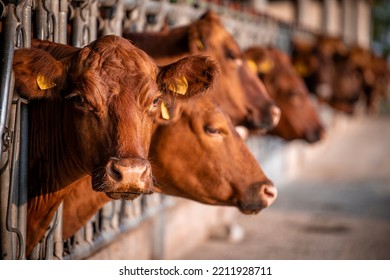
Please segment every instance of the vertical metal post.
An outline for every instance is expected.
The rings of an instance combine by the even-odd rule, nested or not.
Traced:
[[[68,0],[59,0],[59,10],[57,22],[58,22],[58,42],[64,44],[68,43],[67,42],[67,26],[68,6]]]
[[[36,3],[36,7],[35,11],[36,17],[36,35],[38,39],[45,40],[48,38],[47,30],[46,26],[47,20],[47,13],[45,9],[44,2],[46,0],[38,0]]]
[[[9,156],[7,144],[11,139],[6,127],[8,119],[12,98],[13,87],[11,83],[12,75],[12,69],[14,45],[18,23],[15,12],[17,3],[17,1],[1,1],[2,6],[5,8],[1,16],[1,20],[6,15],[2,25],[2,30],[0,46],[0,122],[0,138],[1,168],[2,173],[0,185],[0,209],[1,213],[0,218],[0,249],[0,259],[13,259],[15,256],[13,252],[12,239],[11,233],[7,231],[6,225],[8,204],[9,188],[9,172],[2,168],[8,166]]]
[[[112,3],[106,3],[106,1],[101,1],[101,8],[99,9],[104,9],[105,13],[105,18],[103,18],[103,35],[115,34],[116,35],[120,36],[122,33],[122,24],[124,16],[124,5],[122,0],[116,0]]]
[[[22,102],[21,106],[20,117],[20,151],[19,174],[19,189],[18,204],[19,208],[18,215],[18,227],[22,235],[24,240],[26,240],[27,222],[27,199],[28,181],[27,177],[28,171],[28,108],[26,102]],[[21,258],[24,259],[25,257],[25,248],[23,248]]]
[[[73,11],[74,15],[72,27],[72,45],[78,47],[83,47],[97,37],[97,17],[95,13],[97,8],[97,0],[74,0],[70,3],[72,3]]]

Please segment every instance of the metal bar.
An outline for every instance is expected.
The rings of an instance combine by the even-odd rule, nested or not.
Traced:
[[[10,105],[12,97],[9,97],[10,89],[10,84],[12,69],[14,46],[14,42],[18,23],[15,12],[15,6],[12,2],[6,6],[7,11],[7,15],[4,22],[0,46],[1,63],[0,74],[0,137],[0,151],[4,150],[3,149],[3,141],[2,136],[4,132],[8,113],[8,109]]]
[[[35,10],[36,18],[36,37],[39,39],[44,40],[48,39],[47,28],[46,23],[47,25],[47,12],[45,8],[45,0],[39,0],[36,2],[36,6],[37,5]]]
[[[59,3],[58,23],[58,42],[61,43],[66,44],[67,42],[67,25],[68,9],[69,1],[67,0],[59,0],[60,4]]]
[[[58,259],[58,260],[62,259],[63,254],[64,246],[62,238],[62,228],[63,214],[62,216],[63,210],[63,204],[62,202],[57,211],[58,213],[58,222],[57,226],[54,231],[53,242],[54,244],[53,255],[48,258],[51,259]]]
[[[3,1],[2,5],[6,10],[6,16],[3,22],[0,46],[0,55],[1,59],[0,66],[0,142],[1,164],[7,168],[9,168],[8,162],[10,157],[8,147],[5,142],[11,139],[5,134],[9,116],[10,108],[12,101],[13,86],[12,83],[12,66],[14,49],[14,45],[16,34],[16,30],[18,26],[18,21],[16,15],[16,6],[14,1],[7,1],[5,6]],[[0,203],[0,209],[1,213],[0,218],[0,249],[0,259],[13,259],[15,255],[13,251],[12,240],[12,236],[7,230],[7,215],[9,191],[9,170],[2,170],[1,178]]]
[[[13,110],[11,110],[10,119],[10,123],[13,124],[11,128],[13,132],[13,136],[12,147],[10,150],[10,154],[12,155],[12,159],[9,164],[10,168],[10,178],[8,200],[6,220],[6,230],[14,234],[13,238],[15,238],[14,246],[15,254],[14,259],[22,259],[24,256],[24,251],[25,247],[23,235],[18,226],[18,209],[19,211],[18,202],[19,188],[17,187],[19,182],[19,160],[20,126],[20,119],[21,103],[18,97],[14,102]]]
[[[72,45],[78,47],[82,47],[90,42],[90,33],[89,24],[90,8],[91,2],[87,0],[74,0],[70,3],[72,3],[74,15],[72,27]]]
[[[27,176],[28,172],[28,108],[26,100],[19,98],[21,103],[20,140],[20,151],[19,174],[19,190],[18,205],[19,209],[18,214],[18,227],[21,233],[24,241],[26,240],[27,224],[27,202],[28,180]],[[23,246],[22,251],[21,259],[25,259],[25,249]]]

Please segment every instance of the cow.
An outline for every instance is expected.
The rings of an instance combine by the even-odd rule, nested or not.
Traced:
[[[163,103],[168,112],[174,113],[175,101],[181,102],[197,96],[211,86],[216,72],[216,65],[205,57],[197,56],[185,58],[169,65],[158,67],[145,52],[137,48],[126,39],[111,35],[99,38],[83,48],[76,48],[64,45],[34,40],[33,49],[17,49],[14,54],[13,68],[15,75],[15,90],[29,101],[28,210],[26,255],[29,256],[33,248],[42,237],[60,203],[66,196],[69,190],[68,186],[88,174],[92,176],[92,186],[95,191],[103,192],[112,199],[134,199],[143,193],[151,193],[153,188],[150,163],[147,159],[151,137],[153,122],[160,115]],[[187,88],[184,93],[182,84],[184,78]]]
[[[273,47],[252,46],[244,52],[244,57],[251,66],[253,70],[264,83],[271,97],[275,100],[276,104],[281,110],[281,117],[279,122],[276,127],[267,133],[279,136],[286,140],[302,139],[310,143],[318,142],[323,137],[325,131],[315,107],[310,97],[306,86],[302,78],[295,70],[288,55]]]
[[[155,180],[155,191],[164,194],[182,197],[206,204],[230,206],[237,207],[243,214],[254,214],[269,206],[276,200],[277,190],[273,184],[264,174],[260,166],[236,131],[226,113],[208,96],[203,96],[193,104],[184,104],[181,108],[181,116],[167,125],[158,125],[153,135],[149,154],[152,164],[153,176]],[[110,199],[102,194],[92,190],[90,177],[86,177],[85,180],[76,182],[73,186],[72,192],[64,199],[63,216],[63,238],[66,239],[70,237],[79,229]]]
[[[353,114],[362,92],[362,76],[357,66],[350,57],[350,52],[346,45],[337,37],[322,36],[318,36],[314,43],[305,45],[293,43],[293,62],[297,70],[301,73],[305,80],[310,91],[314,93],[322,101],[324,101],[337,110],[349,114]],[[306,57],[306,63],[304,60]]]
[[[362,78],[362,86],[366,112],[369,114],[373,114],[378,113],[379,109],[379,104],[381,99],[385,98],[388,93],[389,89],[390,81],[390,69],[388,64],[384,58],[375,54],[371,50],[364,48],[360,46],[353,46],[350,51],[351,60],[356,64],[361,74]]]
[[[279,120],[280,116],[280,110],[269,96],[264,86],[250,70],[250,69],[243,59],[241,49],[230,33],[224,28],[219,17],[215,12],[207,11],[203,16],[190,24],[172,29],[167,31],[158,32],[135,33],[124,31],[122,36],[131,40],[135,45],[144,50],[161,65],[174,61],[184,56],[191,54],[200,54],[207,55],[214,59],[219,65],[220,74],[213,88],[214,96],[216,101],[227,113],[235,126],[244,126],[252,130],[261,130],[265,131],[274,128]]]

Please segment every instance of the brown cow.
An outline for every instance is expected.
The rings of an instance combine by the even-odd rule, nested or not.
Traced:
[[[35,245],[42,237],[55,211],[69,190],[65,187],[88,174],[92,174],[92,183],[94,190],[104,192],[113,199],[134,199],[142,193],[152,192],[151,167],[147,159],[153,122],[160,113],[161,100],[171,109],[175,99],[185,100],[205,90],[211,85],[215,71],[215,65],[204,57],[191,57],[161,68],[157,67],[143,51],[133,46],[128,40],[115,36],[105,36],[80,49],[53,43],[35,42],[35,48],[16,50],[14,56],[15,88],[21,95],[29,100],[29,155],[28,178],[29,182],[28,199],[27,246],[26,251],[27,257]],[[188,88],[184,96],[174,93],[180,86],[179,81],[186,77]]]
[[[324,129],[304,82],[294,68],[289,57],[284,53],[272,47],[267,47],[254,46],[245,51],[244,56],[248,61],[257,75],[262,79],[267,89],[271,96],[275,101],[277,106],[282,110],[281,118],[277,126],[268,133],[277,135],[287,140],[299,139],[303,139],[310,143],[320,140],[324,134]]]
[[[253,214],[272,204],[276,197],[277,192],[271,181],[267,178],[241,138],[237,134],[231,122],[224,112],[210,100],[209,96],[204,96],[195,104],[183,106],[181,118],[168,125],[160,125],[153,135],[150,152],[156,192],[183,197],[207,204],[231,206],[238,207],[244,214]],[[78,182],[71,193],[64,201],[63,235],[65,239],[73,235],[101,207],[110,199],[90,189],[90,179],[86,178],[84,182]]]
[[[335,109],[349,114],[353,114],[362,91],[362,79],[358,67],[350,58],[350,52],[344,43],[338,37],[319,36],[312,44],[305,44],[293,42],[293,63],[299,73],[303,76],[308,87],[311,92],[317,95],[319,99],[328,103]]]
[[[242,60],[242,52],[237,43],[229,32],[225,29],[216,13],[209,11],[204,14],[200,19],[188,25],[157,33],[128,33],[124,32],[123,36],[129,39],[155,59],[157,63],[162,65],[190,54],[201,54],[208,55],[214,59],[219,65],[220,71],[220,75],[213,88],[216,100],[230,117],[234,125],[243,125],[251,129],[258,129],[269,130],[276,126],[280,116],[280,110],[276,107],[266,91],[264,86],[250,70],[248,65]]]
[[[385,59],[375,54],[371,50],[358,46],[352,47],[350,52],[351,60],[356,64],[358,68],[361,73],[362,79],[362,84],[365,101],[366,109],[367,113],[377,113],[379,109],[379,104],[381,99],[385,98],[390,88],[390,69]]]

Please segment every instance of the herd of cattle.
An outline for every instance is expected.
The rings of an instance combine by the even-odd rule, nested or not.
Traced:
[[[224,27],[217,13],[209,11],[196,21],[188,25],[154,33],[138,33],[124,32],[122,37],[111,35],[103,36],[82,48],[33,39],[32,48],[15,50],[13,68],[15,75],[15,90],[29,101],[28,210],[26,256],[30,255],[37,244],[43,237],[59,205],[63,202],[63,239],[68,238],[81,228],[105,203],[112,199],[134,200],[141,195],[156,192],[191,199],[202,203],[237,207],[242,213],[253,214],[272,204],[277,196],[276,188],[251,153],[237,127],[243,128],[251,134],[268,134],[276,135],[288,141],[298,139],[313,143],[322,140],[326,132],[315,103],[327,103],[336,110],[353,115],[358,103],[365,102],[368,112],[375,112],[380,100],[389,93],[390,71],[385,60],[362,48],[347,46],[339,39],[320,36],[313,42],[292,39],[293,51],[291,56],[273,47],[254,46],[244,51]]]

